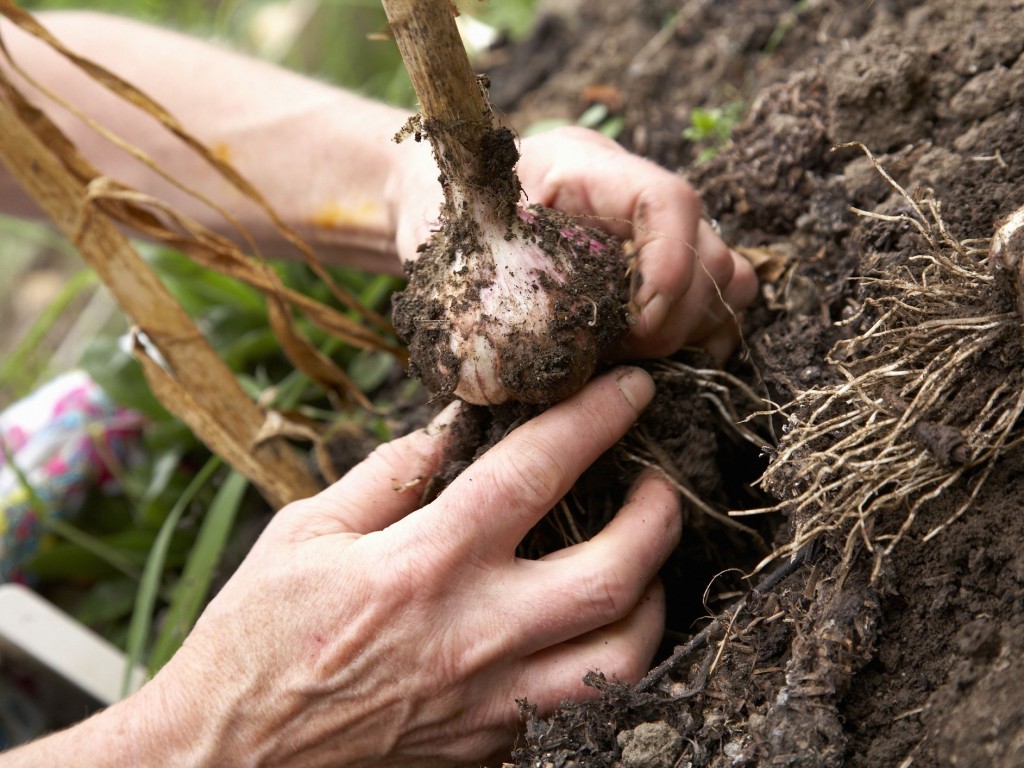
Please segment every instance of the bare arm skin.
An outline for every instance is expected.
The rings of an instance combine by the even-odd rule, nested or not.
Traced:
[[[428,153],[411,142],[399,145],[390,140],[409,115],[405,112],[182,34],[113,16],[84,12],[41,14],[42,23],[62,42],[143,89],[216,153],[233,163],[269,200],[287,222],[301,231],[329,260],[379,271],[400,273],[394,238],[400,202],[407,217],[415,202],[404,198],[410,177],[421,171],[427,176],[420,184],[437,186]],[[4,23],[3,31],[14,59],[39,82],[153,156],[158,163],[241,218],[261,243],[270,248],[281,245],[268,221],[202,161],[150,117],[104,89],[43,44]],[[210,227],[226,232],[224,221],[212,210],[187,197],[136,160],[112,145],[69,113],[44,99],[22,82],[26,94],[39,100],[85,155],[107,175],[168,201]],[[33,209],[7,175],[0,171],[0,200],[7,211],[26,214]],[[418,215],[425,224],[438,213],[434,198],[420,202]]]

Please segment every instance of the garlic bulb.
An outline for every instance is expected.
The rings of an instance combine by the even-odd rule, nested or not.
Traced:
[[[628,331],[626,264],[617,241],[600,231],[579,225],[566,215],[541,207],[515,208],[512,220],[507,223],[485,196],[465,201],[455,221],[443,220],[442,228],[427,242],[411,270],[409,287],[395,298],[394,321],[399,334],[408,341],[412,368],[434,394],[452,394],[474,404],[493,405],[511,401],[549,405],[570,395],[583,386],[608,349]]]
[[[395,298],[393,317],[396,329],[409,345],[411,368],[433,392],[491,406],[512,400],[545,405],[567,397],[583,385],[605,353],[627,330],[627,266],[613,239],[593,229],[578,226],[566,216],[536,206],[525,211],[519,204],[521,188],[514,169],[519,156],[512,132],[497,126],[486,96],[487,78],[474,75],[454,20],[455,6],[448,0],[382,0],[390,26],[420,103],[420,111],[396,137],[426,138],[431,144],[445,198],[440,229],[424,245],[410,272],[410,286]]]

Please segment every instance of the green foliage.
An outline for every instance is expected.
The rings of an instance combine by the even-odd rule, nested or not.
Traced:
[[[537,0],[494,0],[490,2],[480,2],[480,0],[470,0],[459,4],[460,10],[475,16],[485,23],[499,30],[508,34],[511,39],[516,40],[526,36],[532,28],[536,13],[536,6]]]
[[[728,103],[721,107],[706,108],[698,107],[692,109],[690,115],[691,125],[683,131],[683,138],[702,146],[697,157],[697,162],[704,162],[717,154],[718,150],[727,143],[735,126],[741,117],[744,109],[742,102],[735,101]]]
[[[48,373],[49,361],[56,345],[54,339],[57,329],[68,324],[72,316],[94,291],[98,281],[89,269],[80,269],[80,259],[70,244],[54,231],[33,222],[0,215],[0,300],[0,307],[14,300],[5,296],[5,290],[21,284],[23,275],[29,270],[41,251],[46,253],[48,264],[68,265],[73,273],[19,339],[15,338],[11,328],[4,327],[3,348],[10,350],[0,360],[0,408],[28,394]]]
[[[28,393],[44,372],[47,364],[47,358],[38,354],[44,340],[67,313],[72,305],[99,282],[94,272],[88,269],[82,269],[70,277],[53,299],[39,315],[9,355],[0,362],[0,389],[9,390],[13,400]]]
[[[185,490],[177,496],[173,507],[162,525],[150,551],[141,580],[134,594],[130,623],[127,630],[125,645],[127,660],[122,690],[127,694],[132,670],[142,662],[149,639],[152,621],[171,553],[172,542],[183,515],[198,494],[221,465],[221,461],[213,456],[194,477]]]
[[[523,135],[527,137],[557,128],[569,125],[575,125],[595,130],[613,139],[618,139],[625,125],[625,119],[623,115],[612,114],[606,105],[599,103],[595,103],[589,107],[579,116],[575,122],[560,118],[553,118],[540,120],[533,123],[524,130]]]
[[[156,672],[174,654],[192,627],[206,601],[213,579],[248,487],[248,481],[236,472],[230,472],[203,517],[203,522],[182,573],[172,592],[169,608],[160,632],[156,638],[149,662],[150,672]]]
[[[236,6],[238,1],[213,4],[200,0],[91,0],[87,3],[77,0],[24,0],[20,4],[30,11],[51,10],[72,10],[81,9],[136,17],[141,19],[188,29],[200,29],[210,25],[218,12],[212,9],[217,6]]]
[[[79,363],[115,402],[138,411],[152,419],[162,421],[170,418],[163,407],[151,392],[143,376],[141,367],[137,361],[127,350],[122,340],[114,337],[102,336],[93,341],[84,351]]]

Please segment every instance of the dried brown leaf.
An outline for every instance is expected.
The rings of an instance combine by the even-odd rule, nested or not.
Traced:
[[[737,247],[733,249],[749,261],[761,280],[772,283],[776,283],[784,273],[791,260],[791,256],[788,248],[769,245],[767,246],[745,247]]]
[[[86,186],[68,168],[78,165],[77,154],[67,142],[44,143],[11,105],[23,101],[0,72],[0,85],[7,99],[0,99],[0,157],[18,182],[72,242],[107,285],[124,311],[136,322],[167,362],[167,370],[150,361],[143,364],[153,387],[167,407],[195,430],[199,437],[255,483],[275,507],[312,494],[319,486],[288,446],[270,443],[254,451],[250,446],[264,419],[258,407],[243,391],[234,376],[197,329],[189,317],[106,214],[86,202]]]
[[[321,352],[295,329],[286,309],[277,297],[268,296],[268,316],[275,333],[289,358],[322,387],[343,397],[347,395],[354,397],[359,404],[368,410],[372,410],[373,406],[363,393],[354,384],[345,372],[335,365],[333,361]]]
[[[331,308],[292,292],[287,298],[321,328],[360,348],[385,349],[404,361],[404,352],[386,337],[392,332],[389,323],[375,311],[365,306],[335,282],[300,235],[281,219],[258,190],[230,165],[193,136],[164,108],[137,88],[111,72],[66,48],[27,12],[7,0],[0,0],[0,13],[25,31],[46,43],[107,89],[156,119],[212,167],[239,192],[256,204],[342,304],[377,330],[371,330]],[[95,189],[93,193],[104,208],[122,223],[137,229],[143,234],[178,248],[202,265],[247,282],[265,293],[283,293],[283,286],[266,273],[273,272],[263,266],[264,278],[254,280],[252,267],[238,268],[244,261],[260,265],[260,259],[245,256],[232,241],[207,231],[200,237],[195,222],[176,233],[164,226],[161,220],[135,205],[109,206],[115,184],[108,180],[102,184],[104,195]],[[109,141],[128,153],[182,191],[214,210],[238,232],[258,257],[258,251],[250,235],[232,215],[166,171],[148,155],[37,82],[12,59],[0,37],[0,49],[15,70],[28,82],[76,116]],[[19,112],[46,144],[54,148],[77,179],[92,186],[100,177],[100,173],[76,152],[75,148],[47,118],[22,98],[7,82],[5,89]],[[169,206],[157,206],[150,198],[149,205],[170,214]],[[183,222],[182,217],[170,216],[180,226]],[[236,258],[224,258],[228,252]]]

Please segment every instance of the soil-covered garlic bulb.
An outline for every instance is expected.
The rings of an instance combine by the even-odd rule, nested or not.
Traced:
[[[440,229],[421,248],[406,290],[396,297],[393,316],[396,329],[409,345],[411,368],[434,393],[458,396],[474,404],[495,405],[511,400],[546,405],[571,395],[592,375],[605,350],[627,332],[627,265],[617,244],[599,231],[579,226],[566,216],[538,207],[522,209],[520,184],[514,169],[519,156],[512,132],[496,126],[481,82],[472,71],[458,32],[449,0],[382,0],[389,22],[420,102],[421,110],[401,134],[430,140],[444,193]]]
[[[989,268],[998,276],[1002,272],[1012,285],[1016,293],[1019,310],[1024,317],[1024,205],[1004,219],[997,228],[992,238],[989,253]]]
[[[412,369],[434,393],[453,394],[471,403],[493,405],[511,401],[548,405],[576,392],[593,373],[606,350],[628,330],[626,262],[616,240],[596,229],[581,226],[565,215],[536,205],[527,209],[495,202],[494,190],[474,189],[457,204],[454,218],[446,209],[440,230],[427,242],[411,270],[409,287],[395,299],[394,320],[398,332],[408,342]],[[513,151],[504,155],[513,165],[518,156],[510,132],[498,128],[498,140],[507,142]],[[517,181],[506,193],[519,194]]]

